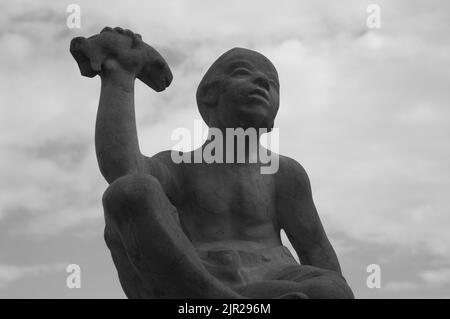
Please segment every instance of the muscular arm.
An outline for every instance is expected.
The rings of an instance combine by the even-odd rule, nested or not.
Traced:
[[[327,237],[319,217],[313,201],[310,183],[307,174],[301,165],[291,159],[283,158],[282,166],[279,173],[283,175],[283,183],[279,185],[278,201],[280,226],[285,232],[298,255],[300,260],[303,265],[311,265],[317,267],[334,271],[341,275],[340,265],[334,250]]]
[[[134,104],[134,85],[135,81],[134,76],[123,71],[116,71],[101,75],[101,90],[99,106],[96,123],[95,140],[96,153],[100,171],[107,181],[111,183],[119,177],[128,174],[142,172],[144,171],[144,157],[140,152],[139,147],[136,126]]]
[[[110,184],[118,178],[125,175],[139,173],[152,175],[159,181],[172,203],[176,202],[180,194],[177,178],[177,168],[173,164],[170,168],[166,165],[171,162],[170,151],[161,152],[151,157],[145,156],[140,152],[136,127],[134,97],[135,77],[119,69],[112,72],[100,75],[102,83],[99,106],[96,123],[95,142],[97,158],[101,173]]]
[[[156,91],[164,90],[171,82],[172,77],[169,67],[157,51],[143,42],[140,36],[129,30],[118,28],[113,29],[106,27],[101,33],[88,38],[79,37],[72,40],[71,45],[71,52],[78,64],[82,75],[92,77],[98,74],[101,78],[101,92],[96,124],[95,143],[98,162],[101,173],[109,183],[122,176],[135,173],[148,173],[152,174],[151,169],[159,170],[155,177],[163,178],[168,170],[160,169],[161,165],[150,165],[157,159],[147,158],[142,155],[139,149],[135,118],[134,99],[134,89],[135,79],[138,78]]]

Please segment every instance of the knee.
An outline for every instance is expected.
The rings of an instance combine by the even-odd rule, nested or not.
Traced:
[[[338,276],[323,275],[316,278],[315,283],[310,287],[309,291],[315,298],[326,299],[355,299],[352,291],[346,282],[342,277]]]
[[[155,198],[161,197],[164,194],[160,184],[154,176],[143,174],[131,174],[120,177],[112,183],[111,183],[104,193],[102,199],[102,201],[106,214],[114,214],[115,211],[123,213],[123,209],[126,208],[139,207],[153,202]]]
[[[293,280],[305,285],[308,287],[307,295],[312,298],[327,299],[354,299],[353,293],[343,276],[334,271],[329,270],[307,265],[302,266],[302,276]]]

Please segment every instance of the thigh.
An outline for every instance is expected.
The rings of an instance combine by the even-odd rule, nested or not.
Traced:
[[[276,280],[290,281],[300,283],[306,280],[317,278],[323,276],[334,276],[337,274],[334,272],[329,270],[323,269],[316,267],[307,265],[303,265],[297,264],[299,265],[290,265],[281,269],[277,272],[273,274],[271,279]]]
[[[341,299],[354,298],[353,294],[343,278],[334,272],[327,270],[311,266],[295,265],[290,265],[279,270],[276,275],[269,280],[267,280],[243,286],[237,287],[236,291],[241,294],[250,298],[293,298],[304,299],[308,298],[329,299]]]
[[[247,298],[262,299],[274,299],[283,298],[308,299],[308,297],[305,293],[305,288],[301,285],[297,283],[291,281],[279,280],[264,280],[266,281],[257,282],[245,285],[239,286],[234,288],[236,292]]]

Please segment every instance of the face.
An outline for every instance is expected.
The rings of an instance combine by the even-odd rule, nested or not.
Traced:
[[[215,126],[220,127],[241,127],[245,129],[250,127],[259,128],[271,128],[279,106],[279,85],[277,73],[274,67],[265,57],[258,53],[250,50],[245,51],[233,55],[223,64],[220,88],[218,100],[216,107],[210,111],[215,112],[216,121]]]

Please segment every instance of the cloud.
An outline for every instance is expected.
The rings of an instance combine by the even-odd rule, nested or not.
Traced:
[[[427,284],[434,285],[450,285],[450,268],[441,268],[443,269],[429,270],[425,271],[421,273],[420,272],[420,276]]]
[[[219,54],[235,46],[249,47],[260,51],[273,61],[279,72],[281,84],[281,107],[276,123],[280,129],[281,151],[302,163],[310,175],[316,204],[327,231],[343,256],[357,260],[361,269],[374,261],[362,252],[366,246],[377,245],[376,254],[394,260],[397,249],[446,260],[450,257],[449,209],[450,166],[448,142],[450,117],[448,84],[450,80],[450,46],[446,38],[450,27],[448,2],[428,3],[421,1],[378,1],[382,9],[382,29],[369,31],[365,25],[367,1],[328,2],[320,1],[233,1],[225,3],[217,1],[144,1],[101,2],[79,1],[82,12],[82,28],[70,30],[66,27],[66,3],[57,1],[35,4],[28,1],[15,1],[1,5],[0,16],[0,91],[0,226],[2,241],[12,241],[19,236],[33,240],[36,236],[63,239],[68,233],[82,234],[93,225],[100,228],[102,220],[101,194],[107,186],[97,169],[93,141],[95,118],[99,89],[99,80],[82,78],[68,50],[69,41],[73,36],[94,34],[106,25],[127,27],[140,33],[166,57],[173,70],[175,80],[166,91],[156,94],[142,84],[137,83],[136,104],[140,144],[144,153],[150,155],[172,147],[171,132],[178,127],[193,128],[193,119],[200,119],[195,102],[195,90],[202,75]],[[430,272],[434,265],[422,264],[404,278],[391,278],[388,290],[406,291],[413,288],[415,280],[421,285],[441,277],[446,282],[446,271]],[[391,262],[388,267],[400,275],[401,271]],[[398,264],[408,267],[401,259]]]
[[[67,265],[66,263],[57,263],[50,265],[43,265],[23,266],[0,264],[0,289],[3,289],[10,285],[19,280],[25,279],[29,277],[36,277],[45,276],[51,274],[55,272],[60,272],[64,270]]]
[[[418,290],[420,286],[418,283],[409,281],[392,281],[387,284],[383,289],[387,291],[396,293],[409,292],[413,291]]]
[[[387,294],[395,294],[397,297],[405,294],[418,297],[422,296],[426,296],[430,298],[448,298],[448,289],[450,286],[450,268],[438,268],[440,269],[424,270],[420,271],[415,279],[411,280],[389,281],[386,285],[382,287],[383,291]]]

